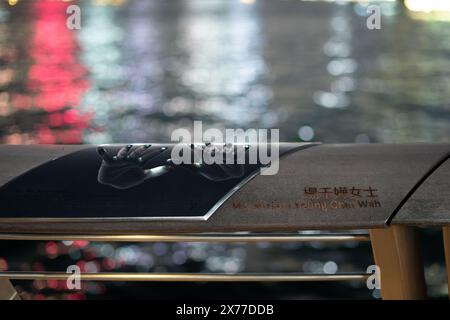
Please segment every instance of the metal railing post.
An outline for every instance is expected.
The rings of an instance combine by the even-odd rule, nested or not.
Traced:
[[[381,294],[383,299],[390,300],[401,300],[426,299],[426,289],[423,264],[421,254],[421,247],[419,238],[417,228],[404,226],[391,226],[383,229],[372,229],[370,232],[372,247],[375,263],[380,267],[381,287]]]

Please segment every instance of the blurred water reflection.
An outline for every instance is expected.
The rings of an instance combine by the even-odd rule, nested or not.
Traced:
[[[450,96],[449,75],[449,21],[416,21],[400,3],[383,1],[383,28],[376,32],[365,28],[366,7],[362,4],[341,2],[341,4],[291,1],[189,1],[81,1],[83,28],[77,32],[64,28],[65,3],[45,0],[39,2],[23,1],[12,7],[3,5],[1,10],[2,36],[0,45],[2,54],[0,112],[1,140],[6,143],[94,143],[168,140],[174,127],[191,127],[192,120],[201,118],[207,125],[219,127],[279,127],[284,140],[300,140],[299,129],[306,125],[314,130],[314,139],[326,142],[364,142],[449,141]]]
[[[65,26],[67,2],[46,0],[34,1],[29,0],[10,6],[0,1],[0,142],[12,144],[31,143],[101,143],[143,141],[169,141],[172,130],[181,127],[190,129],[193,120],[203,120],[205,125],[221,128],[280,127],[280,139],[289,141],[364,142],[450,141],[450,19],[408,10],[399,2],[380,2],[383,14],[381,30],[371,31],[365,27],[366,4],[287,1],[192,0],[186,1],[111,0],[73,1],[82,8],[82,30],[70,31]],[[357,271],[371,263],[370,248],[366,245],[347,244],[348,249],[358,250],[357,258],[344,249],[318,245],[266,246],[184,244],[125,245],[76,243],[46,243],[39,246],[38,257],[30,248],[28,264],[4,260],[13,246],[2,245],[0,255],[0,269],[45,270],[77,261],[83,270],[190,271],[228,272],[251,271],[291,271],[318,272]],[[250,292],[285,297],[308,297],[306,291],[322,297],[335,293],[367,298],[372,294],[358,284],[350,291],[347,284],[329,290],[283,286],[250,286]],[[87,284],[83,294],[66,293],[62,284],[36,282],[28,289],[28,298],[46,298],[45,290],[75,299],[102,294],[107,288],[101,284]],[[427,270],[436,295],[443,295],[442,264],[434,262]],[[159,297],[170,296],[170,286],[157,286]]]

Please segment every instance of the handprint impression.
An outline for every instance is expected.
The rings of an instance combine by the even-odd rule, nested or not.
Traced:
[[[98,175],[98,181],[103,184],[119,189],[128,189],[143,183],[145,180],[159,176],[179,167],[189,171],[193,173],[198,174],[211,181],[223,181],[241,177],[245,174],[244,165],[237,163],[237,147],[233,146],[230,148],[222,148],[217,152],[222,153],[223,159],[223,164],[212,164],[196,163],[175,165],[169,157],[164,165],[151,168],[146,168],[152,160],[168,149],[165,147],[151,147],[151,145],[129,145],[120,149],[116,155],[112,156],[105,147],[101,146],[96,150],[103,160]],[[199,153],[203,154],[208,149],[208,145],[196,146],[192,145],[188,148],[191,154],[191,159],[195,159],[194,154]],[[231,151],[231,156],[234,160],[233,164],[226,164],[226,157]],[[248,152],[248,147],[246,147],[244,152]],[[211,152],[216,152],[215,147]]]
[[[163,147],[159,148],[151,148],[151,145],[144,145],[136,146],[128,145],[128,146],[121,148],[115,156],[111,156],[104,147],[99,147],[97,151],[100,156],[102,157],[103,161],[98,174],[98,180],[100,183],[114,187],[118,189],[128,189],[133,187],[142,183],[147,179],[159,176],[169,171],[171,167],[167,166],[158,166],[160,167],[146,169],[145,164],[150,160],[156,157],[166,150],[167,148]]]
[[[238,163],[238,151],[237,153],[238,146],[228,145],[213,145],[209,143],[204,144],[196,144],[198,145],[191,144],[189,149],[187,148],[190,152],[191,165],[187,164],[181,164],[180,166],[213,181],[223,181],[241,177],[245,174],[244,165]],[[208,164],[204,163],[195,163],[196,155],[203,160],[205,153],[215,156],[217,154],[222,161],[219,163]],[[231,156],[232,162],[227,164],[227,158]],[[248,147],[243,146],[245,152],[247,152]],[[170,158],[167,162],[172,165],[173,164]]]

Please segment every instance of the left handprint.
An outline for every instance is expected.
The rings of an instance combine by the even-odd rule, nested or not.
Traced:
[[[154,168],[145,168],[145,165],[152,159],[158,156],[168,148],[162,147],[152,147],[148,144],[146,145],[128,145],[120,149],[115,155],[111,155],[106,148],[103,146],[98,147],[97,151],[103,160],[98,173],[98,181],[103,184],[111,186],[118,189],[129,189],[144,182],[146,179],[155,177],[166,173],[170,168],[166,166]]]

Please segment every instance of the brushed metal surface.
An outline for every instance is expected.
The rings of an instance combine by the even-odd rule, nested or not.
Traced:
[[[0,240],[13,241],[70,241],[81,240],[99,242],[218,242],[227,243],[244,242],[248,243],[261,242],[285,243],[288,242],[347,242],[351,241],[364,242],[370,241],[370,236],[363,234],[322,234],[318,235],[272,234],[195,234],[173,235],[66,235],[44,234],[0,234]]]
[[[279,174],[274,176],[258,176],[244,187],[219,209],[210,222],[225,225],[232,223],[236,226],[251,228],[255,225],[276,228],[305,229],[366,228],[384,227],[387,221],[410,191],[432,168],[450,153],[450,146],[443,144],[406,144],[398,145],[376,144],[354,145],[323,145],[290,155],[281,161]],[[328,200],[319,199],[315,202],[328,202],[328,209],[316,208],[306,209],[292,205],[288,208],[256,208],[256,203],[292,204],[296,201],[305,200],[304,189],[311,187],[324,188],[345,187],[350,188],[354,186],[362,189],[375,188],[379,206],[368,207],[354,206],[331,208],[330,203],[336,199],[332,194]],[[239,203],[244,204],[242,208],[236,209]]]
[[[50,161],[54,160],[77,151],[90,147],[86,145],[0,145],[0,187],[30,170]]]
[[[392,220],[392,224],[433,226],[446,225],[450,225],[450,159],[448,159],[431,174],[406,202]]]
[[[21,300],[20,296],[7,278],[0,278],[0,300]]]
[[[432,168],[450,154],[450,144],[352,144],[350,145],[321,145],[294,153],[280,160],[280,172],[273,176],[257,176],[229,198],[208,221],[131,221],[111,222],[106,220],[99,222],[43,223],[27,222],[0,222],[0,233],[20,233],[101,234],[109,235],[173,233],[222,232],[251,231],[266,232],[308,230],[356,229],[383,228],[410,192]],[[375,188],[379,205],[364,207],[338,207],[327,210],[319,207],[307,208],[296,206],[296,202],[305,201],[304,188],[351,188],[352,186],[361,189]],[[260,206],[262,202],[268,206]]]
[[[326,274],[235,274],[213,274],[163,273],[80,273],[80,280],[85,281],[143,281],[166,282],[305,282],[328,281],[365,281],[370,275],[365,273],[345,274],[336,274],[332,275]],[[67,280],[70,274],[59,272],[0,272],[0,280],[4,279],[17,280]]]

